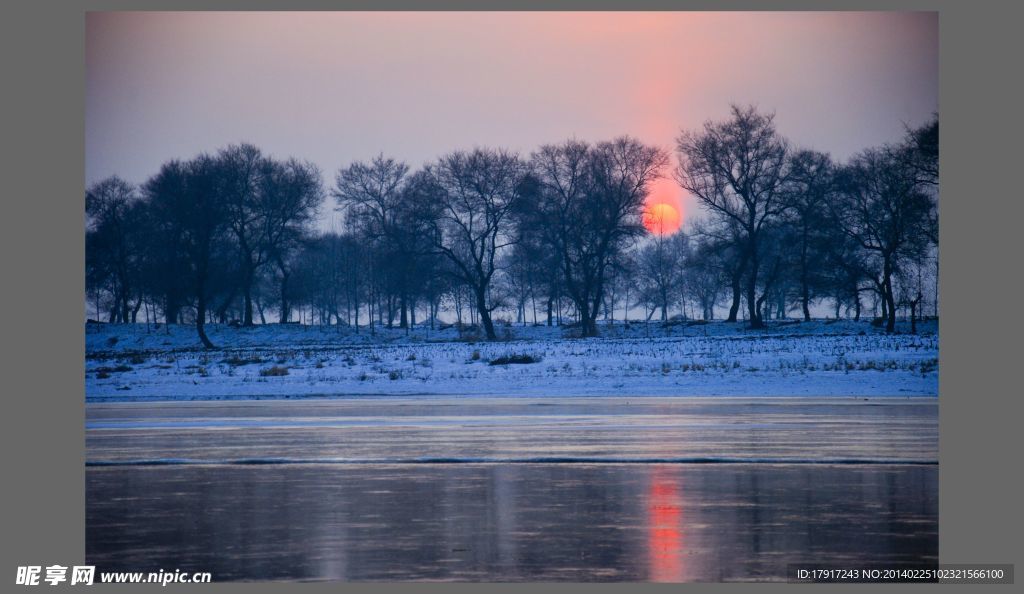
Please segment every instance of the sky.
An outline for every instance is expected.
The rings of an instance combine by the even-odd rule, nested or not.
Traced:
[[[938,13],[660,12],[578,13],[564,12],[301,12],[283,13],[177,12],[93,12],[86,16],[86,185],[113,175],[141,184],[168,159],[189,157],[234,143],[251,141],[272,156],[305,158],[319,166],[329,188],[339,167],[383,153],[418,167],[450,151],[484,145],[528,152],[572,137],[594,142],[626,134],[673,152],[680,130],[699,129],[705,121],[725,119],[733,102],[775,113],[777,127],[795,146],[825,151],[840,161],[869,146],[899,140],[906,125],[917,126],[938,112]],[[667,178],[655,186],[653,200],[675,205],[687,219],[698,210],[693,200]],[[326,208],[323,227],[330,228],[334,215]]]

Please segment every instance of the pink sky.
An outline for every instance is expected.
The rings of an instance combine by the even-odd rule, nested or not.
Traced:
[[[272,155],[306,158],[320,166],[328,185],[339,166],[383,152],[419,165],[451,150],[485,144],[528,152],[541,145],[574,137],[598,141],[627,133],[670,150],[680,129],[699,127],[706,120],[726,117],[731,101],[776,111],[779,130],[797,145],[822,150],[842,160],[862,148],[900,138],[904,124],[918,125],[938,111],[938,17],[936,13],[666,13],[429,13],[301,12],[290,13],[90,13],[86,20],[86,183],[114,174],[140,184],[169,158],[185,158],[235,142],[251,141]],[[691,213],[694,204],[670,183],[659,185],[657,195]]]

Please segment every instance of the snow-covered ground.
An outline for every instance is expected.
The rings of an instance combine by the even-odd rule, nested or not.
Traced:
[[[386,395],[591,396],[935,396],[938,392],[938,330],[936,322],[918,323],[918,335],[908,334],[909,324],[900,324],[901,334],[887,335],[866,321],[772,322],[765,331],[748,331],[739,323],[620,324],[601,326],[600,338],[572,339],[572,329],[542,326],[499,326],[500,342],[488,343],[455,328],[375,331],[291,325],[274,325],[239,328],[211,325],[207,332],[219,350],[202,350],[192,326],[86,325],[85,393],[89,401]],[[533,362],[497,364],[503,358]]]

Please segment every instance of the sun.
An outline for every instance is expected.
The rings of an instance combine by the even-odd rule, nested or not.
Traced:
[[[680,212],[670,204],[662,203],[654,203],[647,206],[643,213],[642,221],[645,228],[650,232],[657,235],[667,235],[675,232],[679,229],[681,222]]]

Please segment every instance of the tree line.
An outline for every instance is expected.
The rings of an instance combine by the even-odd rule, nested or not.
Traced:
[[[575,324],[582,336],[596,336],[599,322],[641,306],[650,320],[658,311],[665,322],[676,308],[683,317],[713,319],[717,307],[728,305],[728,322],[743,320],[753,328],[796,311],[809,320],[813,304],[828,302],[859,319],[866,298],[889,332],[895,331],[897,308],[910,308],[912,320],[919,316],[937,251],[938,119],[906,132],[900,143],[866,149],[842,164],[824,153],[794,148],[776,129],[773,115],[734,105],[730,117],[678,135],[674,167],[667,151],[625,136],[595,144],[574,139],[541,147],[527,156],[492,147],[453,151],[418,169],[383,155],[341,167],[327,188],[316,165],[293,158],[277,159],[248,144],[233,145],[216,152],[168,162],[138,188],[115,176],[91,185],[86,192],[86,295],[96,316],[114,322],[194,323],[203,345],[214,347],[203,327],[208,323],[289,323],[297,312],[304,320],[374,331],[379,327],[409,328],[422,321],[434,326],[443,310],[453,314],[456,323],[478,325],[489,340],[497,339],[496,316],[507,315],[525,323]],[[642,223],[652,183],[669,176],[697,200],[704,214],[673,234],[652,234]],[[330,205],[342,216],[341,231],[317,231],[318,216]]]

